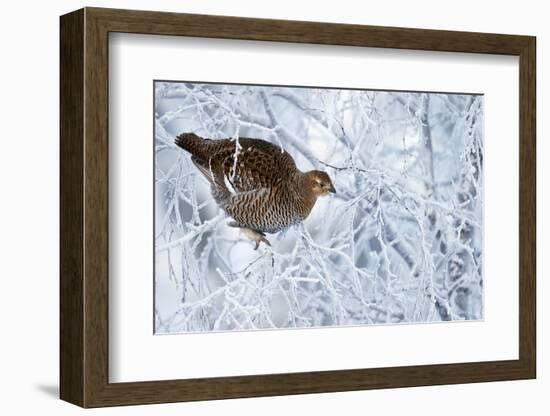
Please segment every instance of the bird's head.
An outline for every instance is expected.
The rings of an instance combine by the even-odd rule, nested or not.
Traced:
[[[313,170],[306,173],[310,188],[315,196],[321,196],[326,195],[329,193],[335,193],[336,191],[334,187],[330,178],[326,172],[317,170]]]

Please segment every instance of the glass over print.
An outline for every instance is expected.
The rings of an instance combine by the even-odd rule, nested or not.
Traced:
[[[156,334],[218,331],[280,329],[333,326],[418,323],[483,319],[482,231],[483,193],[483,96],[474,94],[345,89],[164,81],[154,81],[155,211],[155,330]]]

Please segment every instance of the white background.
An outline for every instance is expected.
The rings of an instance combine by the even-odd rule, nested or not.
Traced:
[[[110,199],[110,310],[110,381],[117,382],[328,370],[513,359],[518,359],[518,278],[511,270],[518,270],[518,193],[509,190],[518,188],[518,59],[513,57],[353,48],[223,40],[185,39],[170,37],[116,34],[110,39]],[[153,287],[152,283],[153,255],[152,123],[153,96],[150,83],[155,79],[174,79],[347,87],[407,89],[425,91],[479,92],[484,94],[484,188],[483,247],[484,283],[483,321],[335,328],[235,332],[152,336]],[[241,63],[223,66],[220,70],[220,62]],[[507,222],[505,239],[502,229]],[[187,65],[198,61],[202,65]]]
[[[548,310],[543,303],[550,298],[543,276],[543,242],[549,235],[548,221],[543,223],[541,213],[548,208],[548,192],[542,193],[549,172],[543,164],[550,162],[550,148],[543,139],[544,104],[550,96],[545,74],[545,61],[550,52],[550,34],[543,1],[503,2],[460,1],[450,6],[437,1],[401,1],[371,3],[341,0],[337,2],[312,3],[280,0],[275,2],[234,1],[223,3],[216,1],[136,1],[99,2],[62,1],[5,3],[1,14],[2,70],[2,144],[0,152],[0,186],[3,198],[0,208],[1,249],[0,253],[0,275],[4,284],[1,297],[2,337],[0,356],[2,398],[0,408],[5,414],[79,414],[82,410],[57,400],[58,370],[58,33],[58,15],[84,5],[89,5],[293,19],[526,34],[538,35],[538,143],[539,281],[539,351],[538,380],[344,393],[149,406],[88,411],[87,414],[205,414],[320,414],[349,413],[420,414],[424,415],[503,414],[547,414],[549,409],[550,365],[544,351],[549,335],[541,330],[548,317]]]

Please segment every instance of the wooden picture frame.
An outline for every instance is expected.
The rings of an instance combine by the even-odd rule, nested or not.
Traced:
[[[61,196],[60,291],[60,395],[62,399],[83,407],[92,407],[312,393],[536,378],[536,109],[536,42],[534,37],[523,36],[337,24],[92,8],[86,8],[61,16],[60,63]],[[123,383],[110,383],[108,377],[108,139],[108,36],[110,32],[305,43],[489,54],[515,55],[519,57],[520,74],[519,109],[520,204],[519,243],[519,359],[515,360],[330,371]]]

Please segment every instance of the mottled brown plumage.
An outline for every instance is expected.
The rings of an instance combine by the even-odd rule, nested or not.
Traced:
[[[202,138],[192,133],[183,133],[177,137],[175,143],[192,155],[192,161],[211,184],[212,195],[220,207],[235,220],[230,225],[241,228],[246,235],[256,242],[256,249],[260,241],[270,244],[264,233],[276,233],[302,221],[309,215],[318,197],[335,191],[329,176],[325,172],[315,170],[307,172],[300,171],[296,166],[293,158],[279,147],[261,139],[239,138],[237,150],[237,141],[232,139],[211,140]]]

